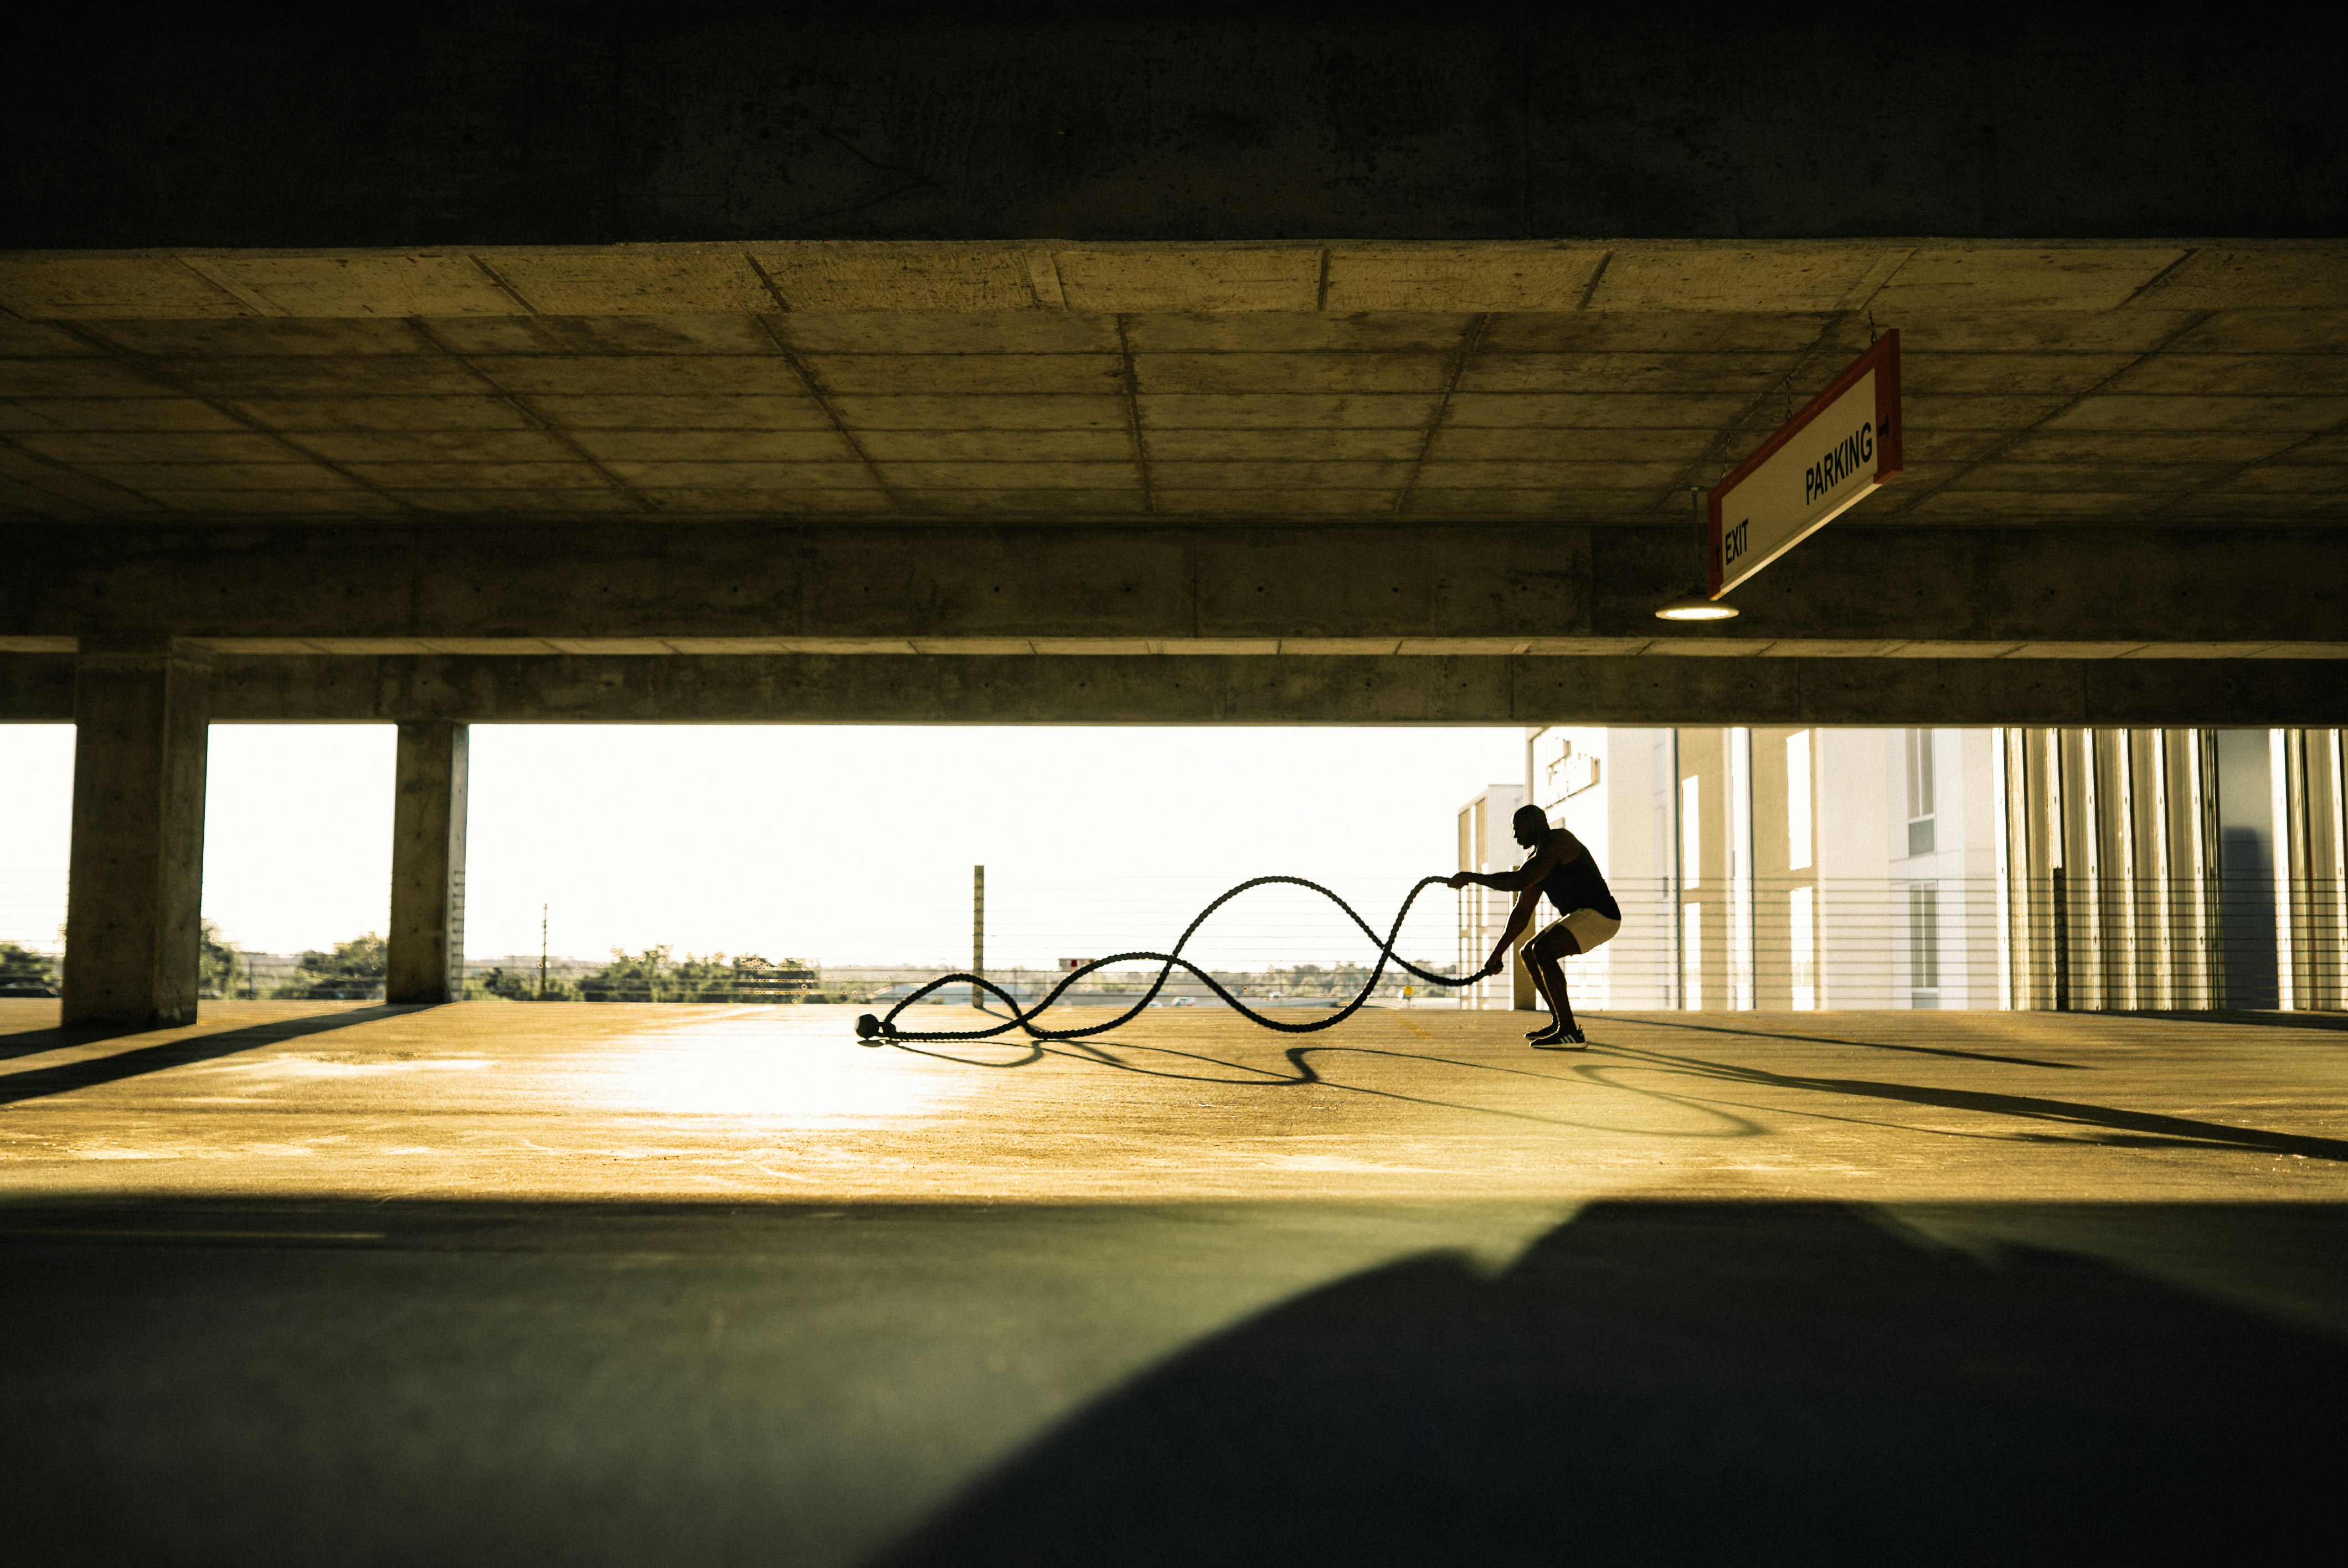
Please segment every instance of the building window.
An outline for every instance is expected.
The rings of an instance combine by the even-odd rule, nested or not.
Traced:
[[[1818,1008],[1815,927],[1814,887],[1802,886],[1790,889],[1789,912],[1789,959],[1793,1008],[1798,1010],[1814,1010]]]
[[[1935,851],[1934,758],[1933,732],[1928,729],[1906,731],[1906,756],[1908,822],[1907,852],[1910,856],[1931,854]]]
[[[1702,979],[1703,927],[1703,907],[1700,904],[1689,903],[1683,906],[1682,921],[1683,961],[1682,1008],[1699,1011],[1703,1006]]]
[[[1788,869],[1807,869],[1813,862],[1811,732],[1802,730],[1786,740],[1787,838]]]
[[[1935,1009],[1939,1005],[1939,935],[1936,884],[1914,884],[1909,888],[1909,953],[1912,1008]]]
[[[1701,850],[1700,782],[1699,777],[1688,776],[1681,782],[1681,867],[1683,887],[1692,889],[1700,886]]]

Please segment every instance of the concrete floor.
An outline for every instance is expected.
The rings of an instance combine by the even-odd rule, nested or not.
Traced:
[[[200,1028],[96,1040],[58,1034],[54,1003],[0,1000],[0,1493],[13,1542],[69,1561],[767,1563],[2170,1561],[2293,1551],[2333,1524],[2348,1368],[2348,1036],[2333,1020],[1971,1014],[1660,1014],[1593,1018],[1588,1053],[1531,1051],[1515,1015],[1384,1011],[1299,1041],[1208,1011],[1157,1014],[1094,1048],[861,1048],[847,1009],[213,1004]]]

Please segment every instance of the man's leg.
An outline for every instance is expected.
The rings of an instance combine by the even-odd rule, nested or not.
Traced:
[[[1571,1034],[1578,1030],[1559,958],[1580,953],[1580,943],[1571,931],[1560,925],[1552,925],[1523,948],[1527,966],[1553,1015],[1555,1033]]]
[[[1519,958],[1524,965],[1537,992],[1551,1015],[1543,1024],[1527,1033],[1528,1040],[1547,1036],[1558,1028],[1556,1003],[1551,999],[1545,981],[1532,954],[1532,943],[1527,942],[1519,948]]]

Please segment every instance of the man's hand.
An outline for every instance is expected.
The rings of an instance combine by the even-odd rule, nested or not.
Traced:
[[[1446,885],[1449,889],[1457,890],[1469,885],[1472,873],[1459,872],[1446,878]]]
[[[1498,975],[1505,969],[1507,961],[1504,956],[1495,955],[1478,973],[1477,979],[1481,979]]]

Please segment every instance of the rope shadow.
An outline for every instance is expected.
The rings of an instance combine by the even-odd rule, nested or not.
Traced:
[[[1009,1061],[977,1061],[892,1040],[885,1042],[908,1053],[964,1066],[998,1070],[1029,1067],[1048,1055],[1145,1077],[1230,1088],[1269,1090],[1316,1087],[1426,1107],[1580,1131],[1617,1132],[1621,1129],[1574,1120],[1456,1102],[1332,1080],[1323,1076],[1307,1059],[1313,1054],[1329,1053],[1387,1057],[1417,1064],[1434,1064],[1563,1083],[1570,1079],[1550,1073],[1372,1047],[1330,1045],[1289,1047],[1282,1052],[1292,1071],[1288,1075],[1162,1045],[1138,1048],[1252,1076],[1233,1078],[1152,1068],[1119,1059],[1088,1041],[1072,1041],[1084,1055],[1035,1041],[1024,1056]],[[1731,1131],[1717,1133],[1639,1130],[1642,1135],[1673,1137],[1760,1136],[1767,1131],[1760,1124],[1702,1101],[1630,1085],[1608,1082],[1606,1088],[1697,1111],[1729,1123]],[[1570,1078],[1593,1078],[1591,1068],[1577,1065]]]
[[[2067,1125],[2088,1126],[2148,1142],[2131,1145],[2236,1150],[2348,1163],[2348,1141],[2294,1134],[2034,1096],[1788,1074],[1623,1046],[1608,1046],[1600,1050],[1662,1071],[1752,1086],[1838,1095]],[[1241,1088],[1323,1087],[1437,1108],[1554,1126],[1604,1131],[1590,1123],[1453,1102],[1328,1080],[1305,1059],[1315,1052],[1341,1051],[1565,1081],[1555,1075],[1448,1058],[1359,1046],[1294,1046],[1283,1050],[1292,1074],[1281,1078],[1241,1063],[1154,1045],[1143,1048],[1256,1076],[1256,1081],[1168,1071],[1123,1061],[1092,1046],[1082,1059],[1035,1041],[1030,1054],[1013,1062],[980,1063],[891,1040],[898,1049],[967,1066],[1026,1067],[1048,1055],[1059,1055],[1145,1076]],[[1739,1129],[1734,1136],[1763,1135],[1767,1129],[1719,1103],[1606,1080],[1594,1065],[1576,1067],[1572,1078],[1716,1115]],[[1744,1030],[1715,1029],[1709,1031],[1766,1039]],[[1714,1134],[1651,1132],[1643,1135],[1699,1137]],[[1859,1042],[1820,1040],[1817,1043],[1854,1045]],[[2118,1138],[2098,1141],[2121,1147]],[[1707,1026],[1669,1025],[1704,1030]]]

